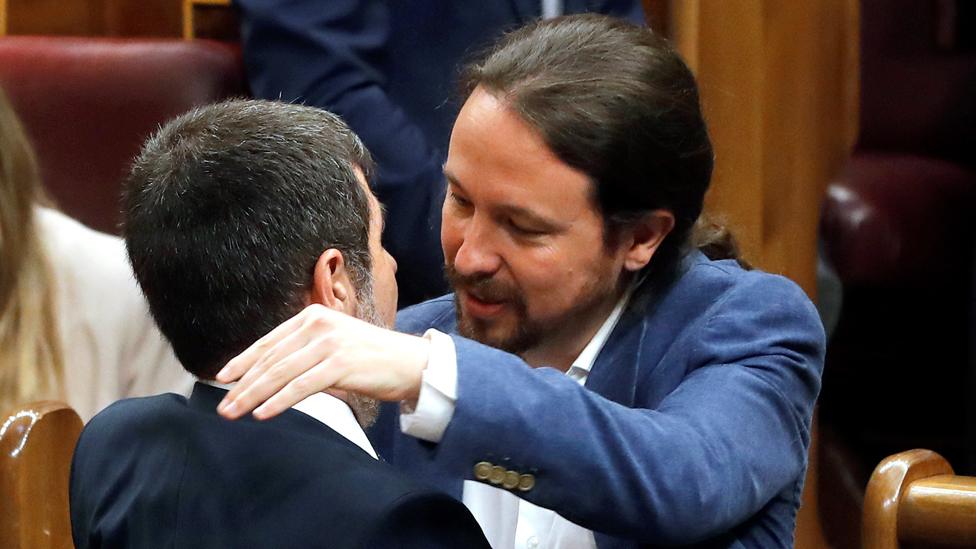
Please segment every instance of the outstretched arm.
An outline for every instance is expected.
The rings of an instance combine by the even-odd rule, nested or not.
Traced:
[[[623,406],[582,387],[556,370],[530,367],[515,356],[457,337],[457,401],[453,417],[437,445],[416,443],[435,469],[450,477],[473,478],[472,464],[502,456],[510,468],[535,475],[535,486],[518,496],[556,511],[575,523],[601,532],[642,541],[690,543],[723,533],[753,516],[778,495],[793,500],[805,467],[813,405],[818,391],[824,351],[823,333],[814,309],[795,285],[780,281],[728,296],[709,316],[672,343],[684,350],[643,368],[679,372],[680,382],[661,399],[650,398],[652,379],[638,379],[633,407]],[[349,390],[388,400],[416,399],[430,343],[423,338],[387,331],[321,307],[303,312],[231,362],[217,378],[222,381],[244,378],[227,396],[234,408],[221,407],[221,414],[236,418],[266,400],[255,415],[269,417],[316,391],[331,388]]]

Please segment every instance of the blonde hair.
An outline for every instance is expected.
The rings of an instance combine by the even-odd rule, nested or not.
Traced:
[[[46,250],[38,233],[34,212],[36,204],[45,202],[36,161],[27,137],[5,94],[0,89],[0,413],[14,405],[38,399],[60,397],[63,383],[63,358],[54,310],[55,289]]]

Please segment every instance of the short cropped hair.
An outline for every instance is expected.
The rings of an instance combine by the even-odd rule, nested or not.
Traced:
[[[269,101],[235,100],[195,109],[167,123],[146,142],[123,186],[123,231],[130,261],[158,325],[186,369],[200,378],[211,379],[225,362],[301,309],[311,285],[315,263],[323,251],[332,247],[341,251],[359,292],[370,285],[368,197],[355,173],[358,168],[368,178],[373,167],[370,155],[358,137],[335,115],[315,108]]]

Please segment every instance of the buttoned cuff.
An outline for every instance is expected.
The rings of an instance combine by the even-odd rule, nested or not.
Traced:
[[[428,362],[422,376],[422,383],[416,404],[411,408],[406,402],[402,402],[400,408],[400,425],[402,433],[431,442],[436,443],[440,441],[454,413],[457,397],[457,359],[455,345],[450,336],[430,328],[424,335],[430,342]]]

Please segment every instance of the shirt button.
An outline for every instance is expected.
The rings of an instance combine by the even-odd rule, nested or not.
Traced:
[[[526,545],[528,549],[534,549],[538,548],[539,544],[539,539],[535,536],[530,536],[526,541]]]

